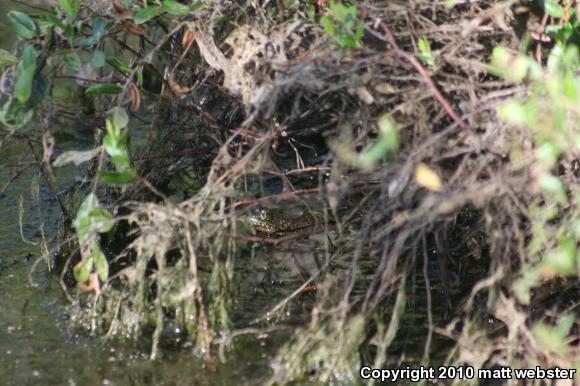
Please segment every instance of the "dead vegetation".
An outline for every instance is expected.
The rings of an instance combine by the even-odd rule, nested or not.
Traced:
[[[273,364],[272,384],[302,379],[349,381],[356,379],[362,363],[381,367],[432,362],[483,367],[578,366],[578,322],[574,319],[566,335],[567,351],[543,346],[531,329],[540,321],[557,325],[564,314],[578,316],[578,272],[568,277],[545,273],[526,302],[514,286],[557,240],[547,236],[544,245],[532,244],[537,228],[545,224],[539,211],[552,209],[538,186],[533,132],[504,123],[496,114],[497,105],[508,98],[525,96],[526,88],[489,75],[486,69],[494,45],[516,48],[520,41],[515,28],[524,12],[511,2],[483,1],[463,2],[448,10],[441,1],[379,2],[359,5],[358,18],[365,27],[362,49],[341,49],[316,21],[329,12],[326,2],[248,2],[249,8],[229,2],[208,6],[184,21],[175,21],[166,39],[155,48],[166,60],[164,89],[159,97],[147,147],[137,160],[142,179],[117,208],[130,228],[130,243],[115,259],[117,269],[98,295],[81,295],[72,320],[100,334],[139,337],[151,331],[153,338],[152,358],[159,355],[163,336],[177,329],[196,349],[209,357],[244,333],[265,339],[281,330],[289,337]],[[267,236],[253,233],[248,220],[256,207],[302,206],[317,216],[312,228]],[[368,168],[352,162],[381,135],[376,120],[386,112],[397,122],[400,138],[397,154]],[[553,227],[576,223],[578,183],[575,169],[561,168],[571,202],[560,208]],[[252,293],[239,293],[240,283],[253,280],[268,289],[267,301],[256,305]],[[430,42],[437,65],[429,66],[415,58],[422,36]],[[252,279],[253,262],[266,257],[273,278]],[[279,260],[291,260],[298,272],[282,270]],[[575,153],[562,154],[562,165],[572,165]]]

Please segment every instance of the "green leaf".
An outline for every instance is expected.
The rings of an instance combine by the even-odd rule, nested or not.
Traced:
[[[69,23],[71,24],[67,24],[65,27],[64,33],[67,39],[70,42],[71,46],[74,39],[74,28],[73,23]]]
[[[20,38],[25,39],[31,39],[38,35],[40,31],[37,24],[26,14],[22,12],[14,11],[10,11],[6,16],[8,23]]]
[[[119,131],[123,128],[127,127],[129,122],[129,118],[126,112],[123,108],[117,106],[110,109],[107,113],[107,119],[111,121],[115,128]]]
[[[81,204],[78,210],[73,224],[76,229],[77,236],[81,245],[85,243],[91,230],[91,224],[90,215],[91,211],[100,206],[97,197],[94,193],[90,193]]]
[[[104,183],[113,185],[118,184],[125,184],[130,182],[136,177],[136,173],[135,169],[131,168],[122,172],[114,172],[102,171],[100,174],[101,179]]]
[[[91,192],[85,199],[78,209],[74,222],[78,239],[80,244],[83,245],[98,232],[99,233],[104,233],[110,231],[115,221],[112,215],[107,211],[101,207],[95,194]]]
[[[190,11],[193,12],[203,9],[205,6],[204,2],[202,1],[198,1],[190,6]]]
[[[559,178],[548,173],[544,173],[539,176],[538,181],[542,187],[549,192],[558,194],[564,191],[564,186]]]
[[[555,331],[557,335],[563,338],[567,336],[570,332],[571,329],[577,321],[577,320],[574,314],[570,313],[561,317],[560,321],[559,321],[555,327]]]
[[[492,51],[491,62],[487,69],[488,72],[494,75],[504,77],[506,72],[507,67],[510,59],[510,55],[505,47],[500,46],[496,46]]]
[[[356,20],[357,19],[349,14],[348,13],[344,21],[344,27],[347,31],[351,31],[354,27]]]
[[[128,151],[126,145],[120,142],[117,138],[110,134],[107,134],[103,139],[103,144],[105,147],[107,153],[111,158],[116,168],[121,171],[127,170],[130,166],[130,156]],[[124,130],[125,133],[128,133],[128,130]]]
[[[69,68],[73,73],[77,73],[80,71],[82,63],[80,58],[77,54],[76,52],[69,52],[65,54],[64,58]]]
[[[93,55],[91,59],[90,64],[93,69],[98,69],[104,66],[105,62],[105,56],[104,52],[100,50],[96,50]]]
[[[543,3],[543,7],[545,12],[551,16],[556,18],[560,18],[563,17],[564,13],[564,8],[559,4],[557,0],[544,0]]]
[[[62,20],[59,19],[56,15],[48,13],[43,15],[44,18],[46,23],[50,26],[55,26],[59,28],[64,31],[66,27]]]
[[[316,10],[314,3],[308,2],[306,3],[306,7],[305,9],[307,17],[312,21],[314,21],[315,20]]]
[[[572,44],[567,45],[562,56],[563,66],[564,64],[567,68],[576,69],[580,66],[580,48],[574,43],[570,43]]]
[[[137,81],[137,85],[141,88],[143,88],[143,83],[144,79],[143,75],[143,71],[142,66],[140,70],[136,72]]]
[[[529,269],[524,271],[522,276],[514,282],[512,286],[514,293],[520,302],[524,304],[529,304],[531,297],[531,289],[538,285],[540,283],[541,279],[537,270],[533,269]]]
[[[88,258],[73,268],[73,274],[77,282],[82,283],[86,282],[89,278],[90,270],[92,269],[93,265],[93,260],[92,258]]]
[[[499,106],[497,110],[500,117],[506,121],[513,124],[518,125],[525,125],[529,120],[529,113],[525,106],[519,101],[511,100]]]
[[[6,101],[2,106],[0,110],[0,123],[9,128],[14,130],[14,116],[15,114],[14,109],[14,105],[18,103],[12,98]]]
[[[544,191],[546,196],[549,196],[550,198],[555,200],[559,203],[564,204],[567,202],[567,198],[564,185],[561,180],[557,177],[551,174],[547,173],[543,173],[538,176],[538,182]]]
[[[92,34],[90,37],[86,38],[80,40],[79,45],[83,47],[89,47],[98,44],[103,37],[106,36],[107,32],[106,23],[101,19],[94,19],[92,27]]]
[[[545,34],[552,38],[553,39],[557,39],[557,34],[561,32],[564,26],[560,25],[551,24],[551,25],[546,26],[545,31],[544,29]]]
[[[23,39],[31,39],[37,36],[39,32],[38,25],[26,14],[22,12],[16,11],[10,11],[7,15],[7,19],[8,23],[18,36]]]
[[[555,45],[550,51],[547,62],[547,68],[552,71],[557,69],[561,62],[562,57],[564,52],[561,45]]]
[[[31,120],[34,115],[34,108],[27,106],[22,106],[17,100],[13,99],[9,99],[2,107],[0,110],[0,122],[10,130],[14,131],[24,126]]]
[[[82,47],[90,47],[96,45],[98,42],[99,41],[92,36],[90,36],[90,37],[82,39],[80,39],[79,44]]]
[[[190,10],[189,6],[180,3],[175,0],[165,0],[163,3],[162,9],[166,12],[173,15],[179,16],[183,16],[189,14]]]
[[[122,92],[123,88],[120,86],[116,84],[98,84],[90,86],[85,90],[85,95],[100,94],[118,94]]]
[[[354,37],[360,43],[361,40],[364,35],[364,29],[365,29],[364,25],[361,25],[356,29]]]
[[[575,261],[569,259],[567,255],[558,250],[553,250],[546,253],[543,258],[541,267],[543,272],[555,273],[562,276],[568,276],[572,275],[575,271]]]
[[[399,132],[397,124],[390,114],[385,113],[380,116],[377,123],[380,131],[380,138],[383,138],[385,141],[385,147],[388,152],[394,152],[398,150],[399,146]]]
[[[80,0],[59,0],[59,3],[63,11],[68,15],[71,20],[72,21],[76,16],[80,9]]]
[[[567,73],[564,77],[563,81],[564,93],[569,100],[574,103],[578,101],[579,97],[579,90],[580,90],[578,86],[580,85],[579,80],[571,74]]]
[[[347,48],[360,48],[360,43],[356,40],[355,39],[353,35],[346,33],[341,33],[336,36],[336,37],[340,46],[344,49]]]
[[[566,236],[560,236],[558,243],[559,248],[552,250],[545,254],[542,263],[542,268],[547,271],[556,273],[563,276],[569,276],[575,273],[576,242],[576,240]]]
[[[23,50],[22,60],[20,64],[17,78],[15,84],[14,94],[17,100],[21,103],[25,103],[30,97],[32,91],[34,78],[36,70],[36,58],[34,48],[29,45]]]
[[[133,22],[138,25],[141,24],[148,22],[148,21],[157,16],[162,12],[162,8],[159,6],[152,6],[148,7],[142,8],[135,13],[133,18]]]
[[[562,152],[562,150],[556,143],[546,142],[537,147],[536,152],[536,156],[539,162],[544,166],[548,168],[552,168],[556,163],[559,157]]]
[[[3,49],[0,49],[0,68],[7,66],[12,66],[18,63],[18,59],[16,56],[9,52]]]
[[[333,1],[331,1],[329,5],[333,17],[325,16],[320,17],[320,24],[328,34],[335,37],[338,44],[342,49],[351,48],[361,48],[361,40],[364,35],[364,25],[357,22],[357,7],[353,5],[347,7],[340,3]]]
[[[93,229],[100,233],[106,233],[110,231],[114,225],[115,221],[112,215],[105,209],[99,206],[95,208],[90,211],[88,216],[90,220]]]
[[[101,281],[105,282],[108,278],[109,271],[109,267],[107,259],[96,240],[94,240],[92,248],[92,253],[95,263],[95,267]]]
[[[77,83],[69,79],[57,79],[53,81],[51,91],[51,96],[55,102],[60,103],[70,103],[76,101],[78,97],[78,92],[77,94],[78,87]]]
[[[333,18],[339,22],[343,24],[349,14],[349,8],[345,6],[341,3],[340,2],[330,1],[329,7],[331,11]],[[355,14],[356,12],[356,6],[355,8]]]
[[[535,324],[532,328],[532,333],[542,348],[563,356],[567,355],[571,348],[566,338],[577,319],[572,313],[567,315],[563,316],[556,326],[555,326],[541,322]]]
[[[68,164],[72,163],[78,166],[83,163],[89,161],[97,155],[99,151],[99,147],[94,149],[85,151],[77,151],[73,150],[64,152],[57,157],[53,163],[53,167],[61,167]]]
[[[93,21],[92,28],[92,34],[93,38],[97,40],[97,42],[101,40],[102,38],[106,36],[107,32],[106,23],[104,20],[100,19],[96,19]]]
[[[418,56],[420,60],[421,60],[425,63],[432,66],[435,66],[435,59],[432,53],[432,51],[430,43],[427,39],[426,37],[421,37],[418,42],[418,46],[420,53]]]
[[[335,34],[334,25],[332,19],[328,16],[322,16],[320,19],[320,23],[321,25],[329,35],[334,36]]]
[[[120,72],[125,75],[127,75],[131,72],[131,68],[126,64],[119,60],[118,58],[112,57],[112,58],[105,59],[107,63]]]

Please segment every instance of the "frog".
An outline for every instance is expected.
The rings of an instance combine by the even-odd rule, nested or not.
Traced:
[[[262,233],[269,235],[279,234],[292,232],[305,229],[314,226],[316,222],[314,216],[303,208],[301,207],[292,207],[294,208],[282,209],[276,209],[260,208],[253,213],[250,218],[250,221],[256,231]]]

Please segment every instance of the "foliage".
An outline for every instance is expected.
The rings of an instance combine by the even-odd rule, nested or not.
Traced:
[[[7,15],[7,19],[9,24],[18,36],[23,39],[31,39],[37,36],[39,32],[39,28],[37,24],[27,14],[17,11],[10,11]]]
[[[429,65],[436,68],[437,63],[436,59],[433,55],[430,42],[429,43],[428,39],[424,36],[419,39],[418,44],[419,52],[418,56],[420,60]]]
[[[335,38],[336,43],[343,49],[352,48],[361,48],[361,40],[364,34],[364,25],[357,18],[357,9],[356,5],[347,6],[333,0],[331,0],[329,4],[331,15],[329,16],[325,15],[320,18],[320,23],[324,28],[328,34]]]
[[[17,68],[17,73],[11,95],[1,108],[0,113],[0,122],[9,128],[14,129],[20,128],[26,124],[31,120],[33,113],[33,107],[35,102],[45,97],[47,88],[46,83],[41,83],[38,88],[42,87],[41,93],[37,94],[35,99],[30,101],[34,84],[37,65],[37,53],[31,45],[27,45],[24,49],[20,62]],[[11,73],[12,69],[7,69],[4,74]]]
[[[104,68],[105,64],[111,64],[106,70],[109,74],[109,82],[102,81],[92,84],[77,83],[77,87],[84,88],[84,94],[93,97],[122,94],[125,89],[126,77],[132,74],[135,81],[144,79],[136,62],[130,66],[111,49],[105,49],[106,45],[113,43],[117,33],[115,23],[101,18],[89,18],[82,12],[80,0],[59,0],[60,10],[34,17],[18,11],[9,12],[6,20],[19,38],[25,41],[20,57],[2,51],[2,66],[6,68],[2,77],[3,91],[8,94],[0,111],[0,122],[6,127],[14,131],[20,130],[30,123],[42,105],[53,103],[50,98],[59,80],[49,74],[62,73],[81,78],[88,72],[93,73]],[[78,210],[75,221],[75,225],[81,249],[81,261],[75,266],[74,275],[78,282],[91,290],[98,291],[98,281],[93,280],[89,286],[89,276],[94,272],[103,283],[109,276],[107,259],[99,245],[98,234],[109,232],[113,222],[112,216],[100,205],[94,193],[90,193]],[[109,111],[106,121],[106,134],[103,138],[103,150],[110,157],[114,171],[100,170],[99,175],[101,183],[113,185],[128,184],[138,175],[132,164],[128,146],[129,134],[128,123],[130,118],[122,107],[114,107]],[[55,161],[53,166],[62,166],[72,162],[78,165],[91,160],[102,151],[97,148],[93,150],[64,152]],[[183,12],[182,4],[166,1],[163,10],[173,14]]]
[[[106,151],[110,157],[115,167],[115,172],[101,172],[101,180],[108,184],[125,184],[131,182],[136,175],[136,171],[131,165],[131,158],[128,150],[127,143],[129,136],[129,131],[127,127],[129,119],[125,111],[119,107],[115,107],[109,111],[109,116],[106,121],[106,127],[107,133],[103,139],[103,144]]]
[[[512,283],[512,291],[521,303],[529,304],[535,290],[557,277],[579,280],[580,274],[580,251],[577,246],[580,239],[580,213],[577,208],[580,191],[575,183],[571,182],[563,169],[568,169],[580,150],[580,133],[578,124],[580,117],[580,89],[579,62],[578,19],[574,17],[567,20],[550,25],[545,29],[555,42],[548,55],[546,68],[542,68],[533,58],[521,53],[514,53],[503,47],[496,47],[493,52],[490,71],[510,82],[526,85],[529,91],[524,98],[513,98],[500,105],[497,110],[499,116],[511,124],[526,128],[532,133],[535,149],[530,160],[533,173],[531,178],[535,187],[543,197],[530,208],[531,238],[527,252],[529,264],[522,264],[520,277]],[[536,321],[532,331],[537,340],[555,355],[566,355],[570,350],[568,337],[572,323],[572,315],[563,315],[556,326]],[[544,11],[556,20],[565,17],[564,9],[557,1],[544,1]],[[521,162],[525,151],[520,143],[515,143],[512,149],[514,161]]]
[[[79,208],[76,216],[74,224],[81,249],[81,261],[74,267],[73,271],[75,278],[80,284],[84,284],[89,281],[91,275],[97,275],[101,281],[106,281],[109,274],[107,260],[99,245],[98,237],[99,233],[105,233],[110,231],[114,224],[114,220],[111,214],[100,205],[96,196],[94,193],[90,193],[85,199]],[[96,292],[100,292],[97,281],[93,280],[91,284],[94,285],[90,289]]]
[[[143,36],[145,31],[125,21],[90,16],[82,9],[80,0],[59,0],[59,7],[41,15],[31,16],[21,11],[12,11],[7,14],[8,23],[19,38],[26,42],[19,57],[3,55],[2,66],[10,66],[4,70],[4,78],[8,78],[8,74],[15,73],[14,90],[2,102],[0,121],[5,126],[15,131],[24,127],[34,118],[34,114],[51,102],[50,98],[55,89],[62,83],[61,78],[69,77],[78,79],[74,93],[79,94],[83,92],[95,100],[107,95],[120,95],[119,101],[128,101],[124,94],[131,94],[130,101],[134,107],[139,104],[134,99],[140,99],[140,94],[135,87],[126,86],[133,83],[140,87],[147,78],[143,73],[143,62],[139,63],[124,51],[124,46],[118,44],[120,35],[128,30],[135,37]],[[171,15],[184,14],[200,7],[198,5],[186,6],[175,1],[164,1],[161,9]],[[98,81],[93,79],[99,71],[102,71]]]
[[[138,25],[146,23],[163,13],[165,13],[176,16],[183,16],[200,9],[204,6],[202,2],[196,2],[189,6],[181,3],[175,0],[163,0],[156,3],[159,5],[149,5],[138,10],[133,17],[133,22]]]

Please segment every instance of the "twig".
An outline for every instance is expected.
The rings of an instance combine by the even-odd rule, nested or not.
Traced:
[[[292,175],[311,173],[330,172],[331,168],[330,167],[322,166],[310,166],[312,167],[307,167],[296,169],[290,170],[283,173],[287,176]]]
[[[422,238],[423,270],[423,275],[425,280],[426,288],[427,311],[428,323],[429,325],[427,338],[425,342],[423,358],[423,363],[429,363],[429,354],[431,347],[432,338],[434,325],[433,320],[432,304],[431,291],[430,281],[428,273],[428,262],[427,243],[426,238],[423,232]]]
[[[282,236],[273,238],[265,236],[252,236],[236,234],[229,234],[229,237],[246,241],[269,244],[276,245],[280,244],[287,241],[298,239],[317,234],[325,231],[326,227],[311,228],[309,227],[302,231],[290,232]]]
[[[225,209],[227,210],[233,210],[239,207],[244,207],[252,205],[282,201],[290,199],[300,195],[320,193],[322,189],[318,188],[310,188],[308,189],[301,189],[290,192],[285,192],[278,194],[267,196],[252,200],[239,201],[230,206]]]
[[[303,293],[304,289],[308,287],[322,272],[325,272],[325,269],[329,266],[326,264],[320,268],[314,275],[310,276],[310,278],[303,282],[303,284],[294,291],[270,310],[260,317],[250,322],[250,324],[256,324],[275,313],[287,304],[294,298],[302,293]]]
[[[56,190],[56,187],[52,184],[50,179],[46,172],[44,162],[39,159],[34,150],[34,148],[30,139],[27,135],[26,137],[26,141],[31,152],[33,156],[38,163],[38,167],[45,182],[47,186],[51,192],[55,201],[57,201],[63,214],[66,219],[70,218],[68,211],[64,205]]]
[[[391,47],[385,54],[389,56],[394,55],[402,58],[411,64],[423,78],[434,94],[437,101],[458,126],[464,129],[468,128],[458,115],[457,115],[443,95],[440,93],[432,79],[424,68],[413,55],[401,49],[396,42],[389,28],[380,21],[381,28],[382,27],[385,34],[381,34],[370,27],[366,27],[365,30],[377,38],[388,43]]]

